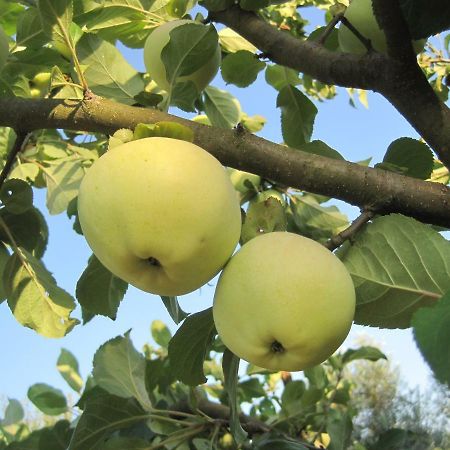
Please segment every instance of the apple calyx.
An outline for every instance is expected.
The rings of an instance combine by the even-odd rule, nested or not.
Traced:
[[[151,256],[152,257],[147,258],[148,263],[152,266],[159,267],[163,267],[158,259]]]
[[[283,353],[285,352],[285,348],[283,346],[279,341],[275,340],[274,340],[271,345],[271,352],[276,353]]]

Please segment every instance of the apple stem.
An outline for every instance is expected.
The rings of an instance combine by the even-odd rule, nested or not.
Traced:
[[[271,347],[271,351],[275,353],[282,353],[286,350],[285,349],[281,343],[276,340],[272,342]]]
[[[364,36],[350,23],[346,17],[342,16],[340,19],[343,24],[361,41],[368,51],[373,51],[373,47],[371,43],[370,39],[368,39]]]

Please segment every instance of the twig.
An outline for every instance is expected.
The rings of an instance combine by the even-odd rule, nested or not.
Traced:
[[[0,188],[1,188],[9,173],[13,165],[17,155],[22,151],[28,140],[29,133],[21,131],[16,131],[16,139],[14,145],[9,154],[5,164],[0,174]]]
[[[364,45],[366,47],[367,51],[372,51],[373,49],[371,41],[363,36],[348,20],[348,19],[343,16],[341,18],[340,16],[340,21],[361,41]]]
[[[341,245],[347,240],[352,238],[362,227],[364,225],[374,217],[375,211],[371,209],[367,209],[362,212],[360,216],[359,216],[352,222],[350,226],[341,232],[334,236],[329,239],[324,245],[327,248],[332,251],[333,251]]]
[[[343,17],[343,13],[339,13],[341,14],[336,14],[332,19],[326,26],[323,32],[320,37],[317,41],[320,45],[324,45],[327,39],[337,24],[342,21]]]

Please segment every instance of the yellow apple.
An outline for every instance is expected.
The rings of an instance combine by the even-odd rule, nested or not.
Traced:
[[[219,279],[214,296],[213,315],[218,334],[226,346],[239,357],[257,366],[275,371],[298,371],[319,364],[329,357],[341,344],[350,330],[355,310],[355,293],[352,280],[344,265],[334,254],[318,243],[305,237],[290,232],[274,232],[259,236],[247,242],[231,259],[225,267]]]
[[[97,257],[112,273],[140,289],[158,295],[182,295],[199,288],[217,274],[233,253],[239,239],[241,226],[240,207],[235,192],[224,167],[211,155],[201,148],[189,142],[164,137],[152,137],[126,143],[113,148],[98,159],[87,172],[81,184],[78,199],[78,209],[81,226],[88,243]]]
[[[182,25],[195,23],[199,26],[204,26],[197,22],[190,20],[176,20],[165,23],[154,30],[147,39],[144,48],[144,62],[148,73],[161,89],[169,91],[171,87],[166,74],[165,66],[161,58],[162,49],[166,46],[170,39],[170,33],[173,29]],[[177,82],[192,81],[199,92],[203,91],[212,80],[217,73],[220,64],[221,56],[220,46],[218,44],[216,51],[213,57],[197,70],[191,74],[179,77]]]
[[[243,171],[231,168],[228,168],[228,172],[232,183],[236,190],[241,193],[244,194],[249,191],[248,182],[256,189],[259,185],[261,181],[261,177],[258,175]]]
[[[349,21],[365,38],[369,39],[374,50],[387,54],[387,46],[385,34],[380,28],[373,12],[372,4],[372,0],[352,0],[344,15]],[[365,54],[367,50],[363,43],[358,39],[351,30],[341,23],[338,33],[339,44],[342,51],[361,55]],[[413,42],[413,46],[416,54],[423,50],[426,40],[422,39]]]

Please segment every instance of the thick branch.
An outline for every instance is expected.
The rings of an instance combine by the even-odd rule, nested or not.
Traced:
[[[19,125],[30,130],[59,128],[111,133],[120,128],[133,128],[139,123],[153,123],[165,120],[177,122],[189,127],[195,132],[195,143],[207,150],[225,165],[255,173],[284,185],[315,193],[337,198],[362,208],[367,208],[375,205],[380,213],[398,212],[425,222],[450,228],[450,189],[442,184],[427,182],[378,169],[368,168],[355,164],[314,155],[272,143],[249,133],[206,126],[152,109],[146,109],[127,106],[97,97],[82,102],[75,100],[49,100],[0,99],[0,125],[16,128]]]
[[[212,20],[225,24],[240,34],[269,56],[272,61],[307,74],[322,82],[342,86],[373,90],[385,96],[434,150],[443,163],[450,168],[450,110],[436,95],[413,58],[392,58],[376,52],[370,52],[364,56],[357,56],[339,52],[330,52],[316,42],[302,41],[276,29],[251,12],[244,11],[236,6],[224,11],[210,13]],[[397,55],[406,46],[398,44],[398,35],[389,27],[397,25],[388,20],[384,24],[390,28],[388,38],[393,54]],[[381,8],[390,4],[390,0],[378,0],[377,5]],[[408,33],[402,37],[408,39]]]
[[[415,54],[413,49],[408,26],[404,18],[398,0],[375,0],[372,2],[374,12],[378,22],[386,37],[388,53],[392,57],[405,60],[410,64],[416,64]]]

